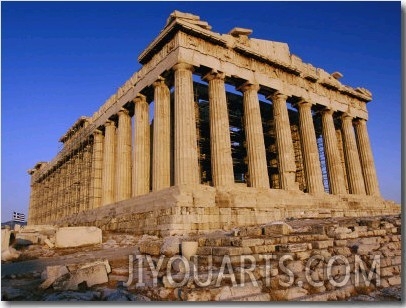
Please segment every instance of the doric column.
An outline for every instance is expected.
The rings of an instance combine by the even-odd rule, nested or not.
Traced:
[[[57,216],[57,212],[59,204],[58,200],[60,183],[60,167],[59,167],[54,171],[55,177],[55,181],[53,189],[53,206],[51,218],[52,222],[52,224],[55,224],[56,222]]]
[[[62,163],[63,164],[59,167],[60,169],[60,177],[58,193],[58,202],[57,215],[57,219],[56,217],[57,222],[63,217],[63,213],[65,198],[66,173],[67,163],[66,161]]]
[[[27,225],[33,225],[35,220],[34,219],[36,208],[36,199],[35,201],[36,193],[36,183],[31,179],[29,204],[28,214]],[[31,177],[33,176],[31,172]]]
[[[91,173],[92,168],[91,167],[92,161],[91,144],[87,144],[84,150],[82,163],[83,165],[81,171],[81,175],[80,198],[80,207],[79,212],[86,211],[89,209],[90,205],[90,199],[89,197],[90,193]]]
[[[373,155],[370,143],[369,135],[367,130],[366,121],[365,119],[358,119],[355,123],[355,129],[360,158],[361,167],[363,172],[365,187],[367,195],[380,196],[380,191],[376,172]]]
[[[66,163],[66,180],[65,185],[64,202],[62,218],[66,218],[69,214],[70,207],[72,202],[72,198],[71,197],[73,193],[73,179],[74,175],[73,170],[73,157],[71,156]]]
[[[288,112],[286,102],[287,96],[279,92],[277,92],[267,98],[272,99],[273,107],[273,114],[275,126],[277,148],[278,154],[278,164],[280,183],[281,189],[290,190],[295,190],[299,188],[295,181],[296,175],[296,168],[293,144]]]
[[[334,124],[333,115],[334,111],[330,109],[326,109],[321,112],[322,118],[322,130],[324,146],[324,151],[325,151],[327,167],[329,183],[330,192],[335,195],[340,194],[346,194],[345,179],[340,156],[337,141],[336,133]]]
[[[246,82],[239,89],[243,94],[244,124],[246,138],[248,162],[249,181],[251,187],[262,188],[269,188],[269,180],[267,166],[265,146],[263,132],[258,96],[259,85]]]
[[[302,153],[303,157],[308,191],[310,193],[319,193],[324,192],[324,188],[323,183],[320,163],[317,144],[314,126],[311,109],[312,104],[308,102],[302,101],[297,104],[299,112],[299,119],[300,133],[302,144]]]
[[[131,118],[129,114],[128,110],[122,108],[118,113],[117,141],[116,149],[115,178],[115,185],[114,189],[115,193],[115,202],[116,202],[131,198],[131,133]]]
[[[347,173],[349,185],[349,189],[351,194],[360,194],[365,195],[365,189],[361,166],[357,147],[356,142],[354,130],[352,122],[353,118],[347,114],[342,115],[342,130],[343,144],[346,162],[347,169]]]
[[[197,151],[196,128],[194,104],[193,81],[192,76],[193,66],[185,63],[178,63],[173,67],[174,73],[174,116],[175,120],[174,131],[174,181],[175,185],[190,184],[200,184],[200,179]]]
[[[133,189],[132,193],[133,197],[143,195],[149,193],[150,189],[150,139],[149,116],[149,106],[144,95],[138,94],[134,100],[134,147],[133,164],[134,168],[133,175]]]
[[[107,121],[105,125],[105,133],[103,149],[103,162],[102,166],[103,171],[102,176],[102,205],[110,204],[114,202],[114,181],[115,159],[115,149],[116,129],[114,121]]]
[[[91,183],[91,190],[90,209],[97,208],[101,206],[102,196],[102,185],[103,151],[103,146],[104,136],[100,130],[96,129],[93,133],[93,147],[92,160]]]
[[[211,163],[212,171],[212,178],[214,186],[231,186],[234,182],[233,164],[232,160],[228,113],[226,95],[224,81],[225,75],[222,73],[212,71],[203,78],[209,82],[208,90],[209,98],[210,126]]]
[[[157,81],[153,83],[154,89],[154,110],[153,133],[153,147],[152,170],[152,191],[157,191],[165,188],[170,187],[170,92],[168,87],[165,83],[164,79],[161,76]]]

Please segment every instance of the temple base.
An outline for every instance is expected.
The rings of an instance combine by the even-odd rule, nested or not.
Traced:
[[[401,208],[399,204],[376,197],[360,195],[331,195],[327,194],[311,195],[298,191],[290,191],[275,189],[258,189],[237,184],[228,188],[216,188],[204,185],[188,186],[175,186],[156,192],[151,193],[70,216],[55,223],[61,226],[85,226],[93,225],[107,231],[130,232],[137,235],[146,234],[165,236],[199,233],[217,230],[230,230],[235,227],[263,224],[273,221],[291,218],[301,218],[359,217],[366,216],[395,215],[401,213]]]

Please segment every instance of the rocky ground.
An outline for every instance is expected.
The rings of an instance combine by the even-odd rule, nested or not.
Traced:
[[[185,299],[179,288],[168,288],[165,282],[164,274],[160,274],[158,286],[147,285],[141,288],[136,287],[135,283],[125,288],[125,283],[129,276],[129,255],[137,255],[147,252],[152,255],[158,255],[163,252],[169,256],[180,252],[175,250],[171,252],[171,245],[183,239],[198,241],[200,251],[205,250],[208,245],[214,247],[220,242],[218,249],[223,249],[222,245],[229,240],[232,244],[259,240],[252,237],[256,230],[265,230],[254,227],[242,229],[238,228],[230,231],[220,231],[203,235],[192,235],[188,237],[179,237],[169,241],[147,236],[134,236],[129,234],[109,233],[103,233],[103,240],[102,244],[76,248],[51,248],[46,244],[28,245],[13,245],[20,253],[18,258],[12,261],[2,262],[1,281],[2,300],[9,301],[153,301],[176,301]],[[48,286],[42,287],[49,277],[50,267],[61,269],[66,267],[73,273],[84,265],[92,264],[92,262],[107,262],[108,272],[108,281],[90,286],[86,283],[79,283],[76,290],[58,288],[58,283],[53,281]],[[352,293],[345,301],[400,301],[402,294],[401,286],[392,284],[374,288],[358,289],[357,295]],[[286,221],[290,230],[290,239],[298,238],[297,233],[305,237],[321,225],[329,226],[333,225],[341,229],[351,225],[355,222],[342,218],[318,220],[313,219]],[[396,226],[395,219],[389,218],[380,222],[380,227],[397,233],[401,228]],[[384,253],[384,257],[396,258],[395,252]],[[393,235],[389,233],[388,237],[392,239]],[[257,237],[263,237],[260,232]],[[382,241],[386,238],[382,235]],[[153,245],[159,243],[158,247]]]

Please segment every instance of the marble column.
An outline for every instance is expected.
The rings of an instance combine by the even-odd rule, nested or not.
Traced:
[[[349,189],[351,194],[357,194],[364,195],[366,194],[363,176],[356,142],[354,130],[352,122],[353,117],[345,113],[342,117],[342,131],[343,145],[346,162],[347,169],[347,173],[349,185]]]
[[[259,85],[255,84],[251,84],[247,82],[238,88],[243,94],[244,125],[246,138],[248,162],[249,182],[249,187],[264,188],[269,188],[269,180],[267,167],[266,154],[260,109],[258,95]]]
[[[380,196],[380,191],[376,172],[373,155],[370,142],[369,136],[365,119],[358,119],[355,123],[355,129],[360,158],[361,167],[363,172],[366,194],[374,196]]]
[[[58,193],[58,200],[57,217],[57,221],[59,221],[63,216],[63,211],[65,199],[65,191],[66,179],[66,175],[67,161],[63,162],[59,168],[60,168],[60,177]]]
[[[197,150],[196,127],[194,103],[193,82],[192,76],[193,66],[185,63],[178,63],[173,67],[174,73],[174,116],[175,120],[174,131],[174,185],[191,184],[200,184],[200,180],[198,159]]]
[[[125,200],[131,198],[131,174],[132,176],[131,167],[131,118],[127,109],[122,108],[118,113],[117,141],[116,150],[115,173],[115,185],[114,189],[115,195],[115,202]]]
[[[297,104],[299,112],[299,121],[300,133],[302,145],[302,152],[304,163],[305,172],[307,184],[308,192],[312,194],[315,193],[320,193],[324,192],[323,182],[319,157],[317,144],[312,114],[311,109],[312,104],[308,102],[302,101]]]
[[[90,199],[89,197],[90,193],[91,173],[92,155],[91,148],[92,148],[91,144],[87,144],[84,150],[83,157],[83,162],[84,166],[82,168],[80,195],[81,195],[80,200],[81,198],[81,206],[79,210],[80,212],[88,210],[90,205]]]
[[[103,152],[103,148],[104,136],[100,130],[96,129],[93,133],[93,145],[92,160],[91,183],[91,190],[90,209],[97,208],[101,206],[102,196],[102,184]]]
[[[134,145],[133,164],[134,168],[133,175],[133,186],[132,197],[148,194],[150,190],[150,137],[149,114],[149,106],[144,95],[138,94],[134,100]]]
[[[115,156],[115,149],[116,129],[114,121],[107,121],[105,125],[105,133],[103,149],[103,162],[102,167],[103,171],[102,176],[102,205],[106,205],[114,202],[114,184]]]
[[[58,200],[60,183],[60,167],[59,167],[54,171],[55,175],[55,184],[53,188],[53,206],[51,218],[52,219],[52,223],[56,223],[57,215],[57,211],[59,204]]]
[[[152,170],[152,191],[157,191],[165,188],[170,187],[170,92],[168,87],[165,83],[164,78],[160,77],[157,81],[153,83],[154,89],[154,110],[153,133],[153,147]]]
[[[224,80],[225,76],[223,73],[212,71],[203,78],[208,81],[209,106],[210,120],[210,136],[211,156],[212,178],[214,186],[230,186],[234,184],[233,162],[232,159],[228,112]]]
[[[294,150],[288,112],[286,102],[287,96],[279,92],[277,92],[267,98],[272,100],[273,106],[273,114],[275,126],[277,148],[278,154],[278,163],[280,187],[286,190],[297,190],[299,185],[295,182],[296,174],[296,168]]]
[[[336,132],[334,124],[333,115],[334,111],[330,109],[326,109],[321,112],[322,120],[322,132],[324,145],[324,149],[326,158],[327,170],[329,182],[330,193],[335,195],[342,194],[346,194],[345,179],[340,156],[338,147],[337,143],[337,139]]]

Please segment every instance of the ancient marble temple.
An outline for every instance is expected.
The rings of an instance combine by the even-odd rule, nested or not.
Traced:
[[[164,28],[137,59],[143,68],[136,72],[90,117],[80,117],[60,140],[64,147],[51,162],[38,162],[29,172],[31,176],[31,191],[28,224],[95,225],[105,229],[164,235],[190,233],[262,223],[290,217],[302,218],[376,215],[400,213],[400,206],[381,198],[367,127],[368,114],[367,105],[373,98],[367,89],[341,84],[342,73],[338,72],[329,73],[304,62],[297,56],[290,53],[288,44],[253,38],[251,29],[233,28],[227,35],[213,32],[210,25],[195,15],[175,11],[170,15]]]

